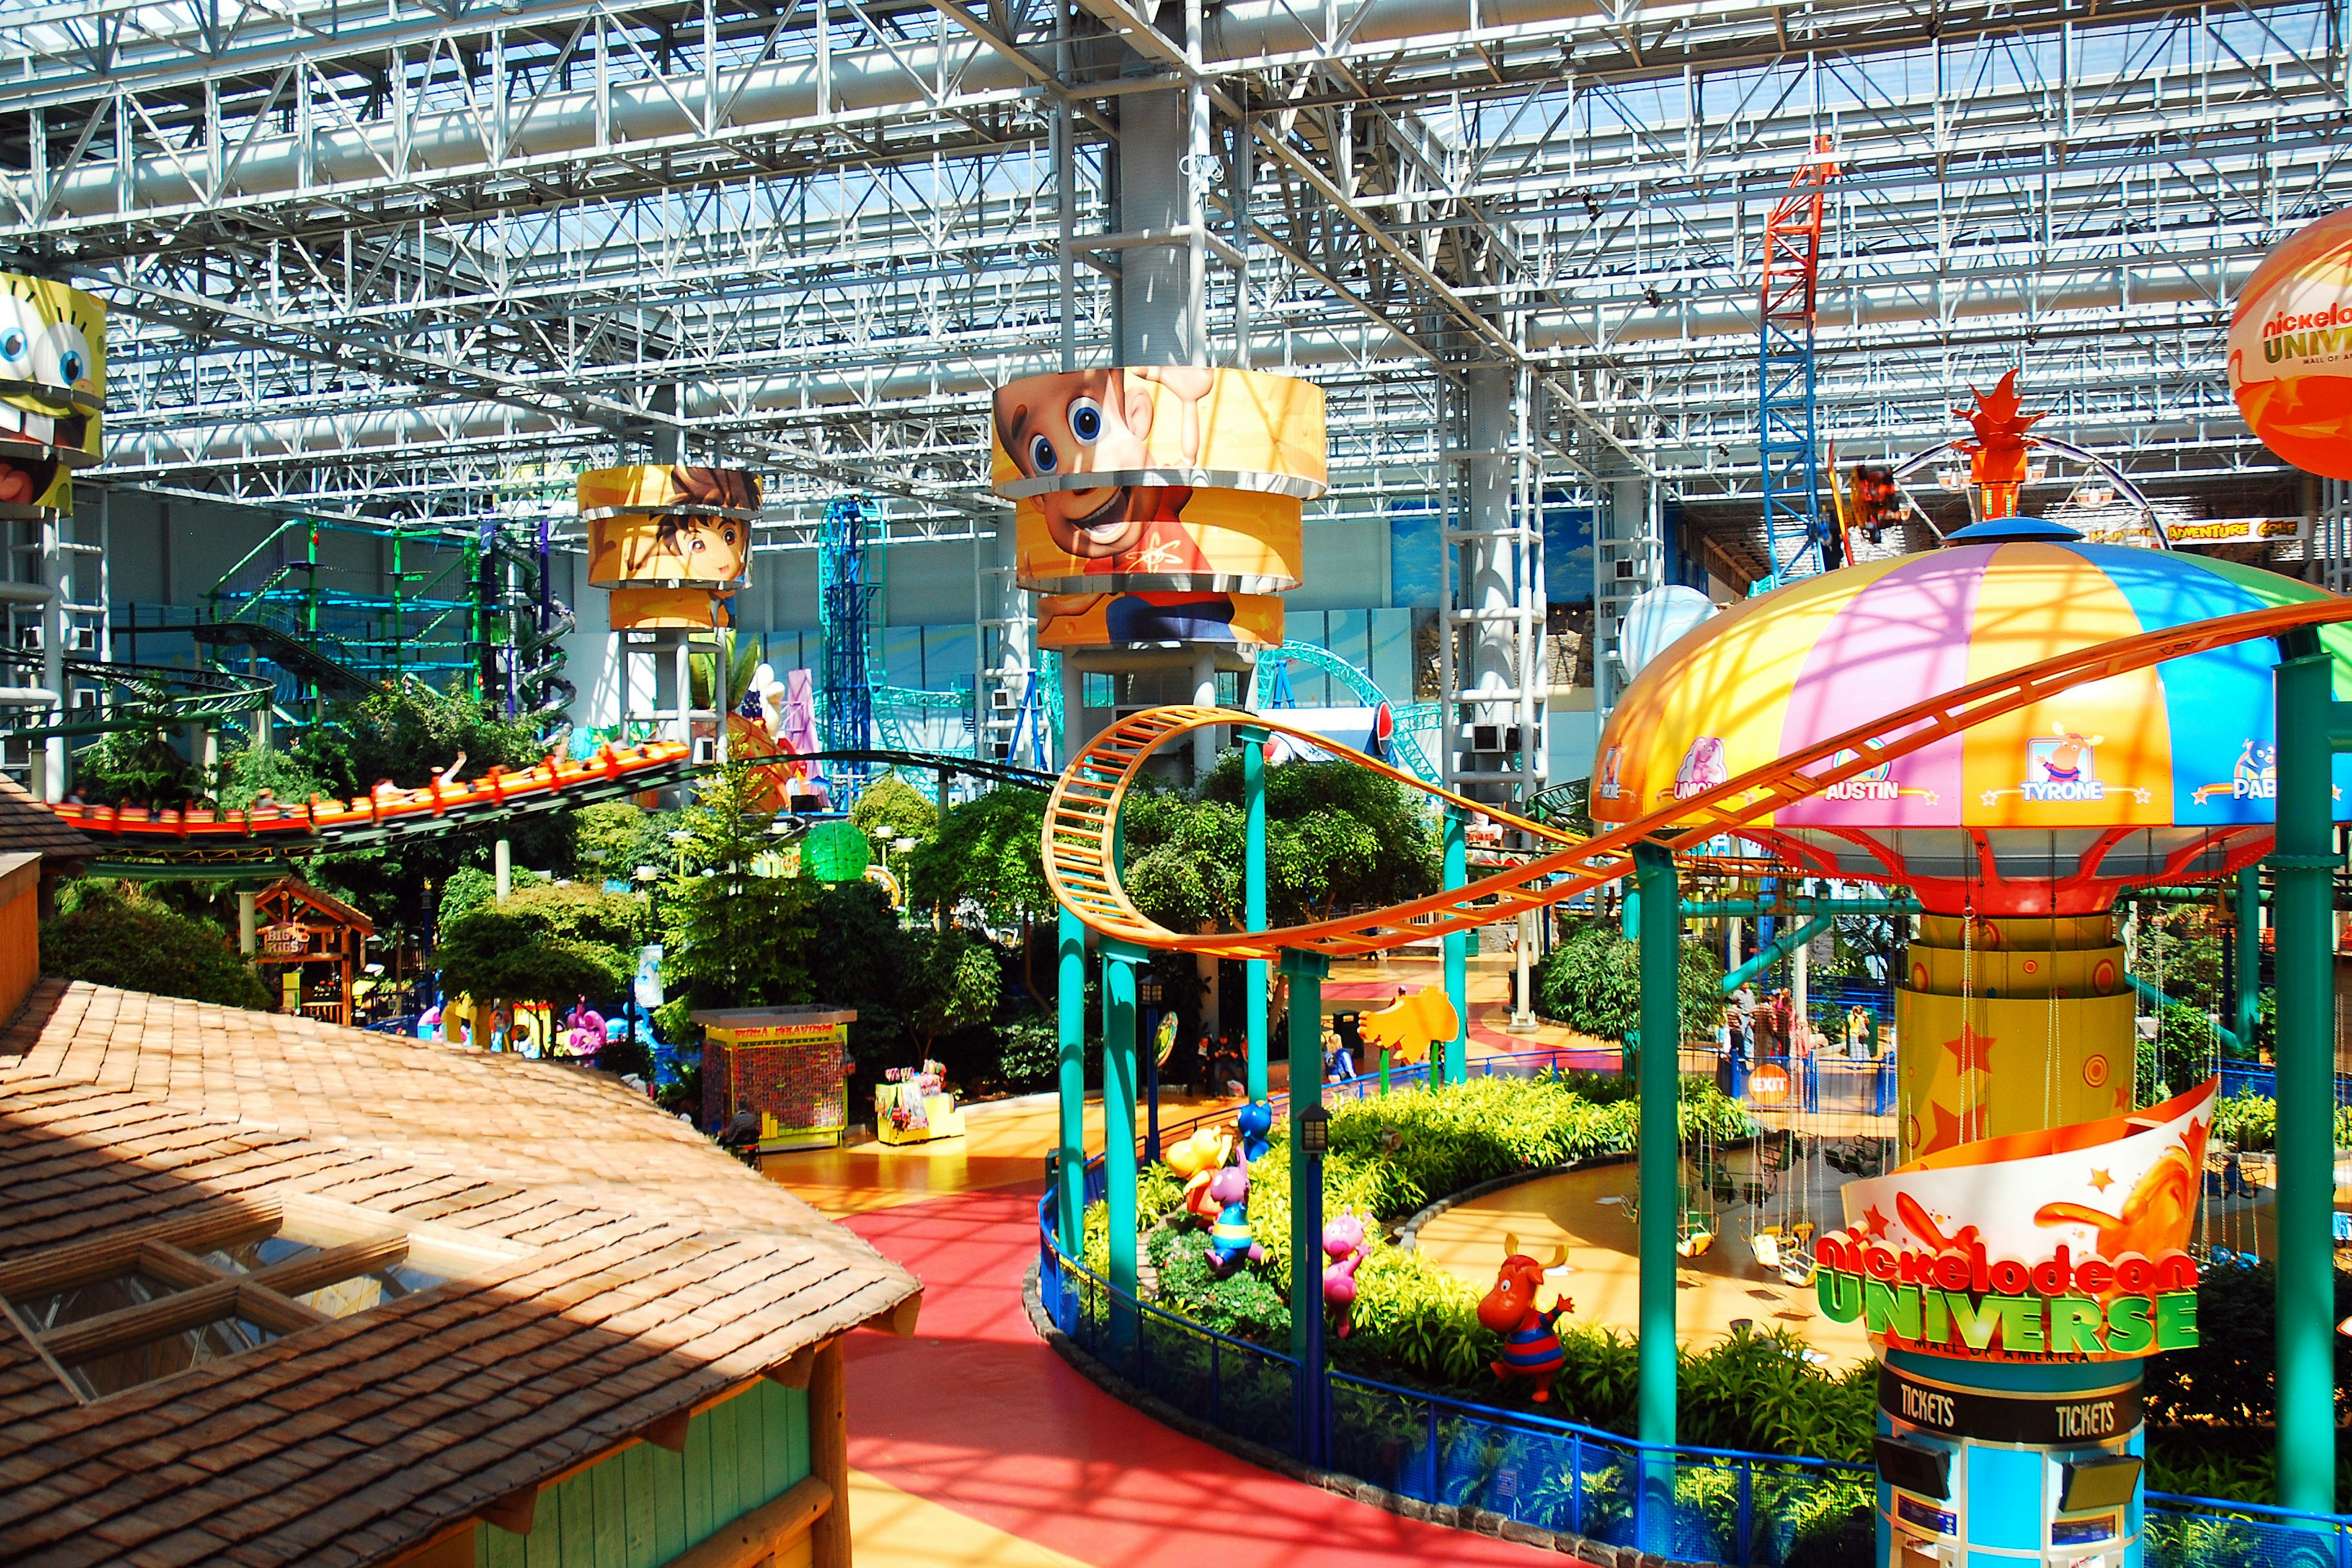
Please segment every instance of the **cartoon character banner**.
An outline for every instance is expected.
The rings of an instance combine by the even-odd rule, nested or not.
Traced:
[[[2198,1203],[2218,1079],[2190,1092],[2139,1111],[1967,1144],[1843,1188],[1846,1227],[1816,1240],[1816,1287],[1823,1311],[1837,1322],[1863,1318],[1872,1340],[1884,1347],[1969,1360],[2099,1362],[2129,1359],[2197,1344],[2197,1266],[2186,1250]]]
[[[1042,648],[1073,648],[1156,644],[1219,643],[1245,647],[1277,647],[1284,638],[1283,603],[1276,596],[1203,593],[1105,593],[1044,596],[1039,602],[1037,642]]]
[[[47,280],[0,273],[0,516],[37,521],[43,511],[70,510],[72,470],[96,464],[102,457],[102,416],[105,388],[105,304],[91,295]]]
[[[1294,377],[1228,368],[1149,366],[1051,374],[1013,382],[994,394],[992,479],[997,493],[1009,499],[1055,496],[1047,513],[1075,527],[1118,499],[1108,493],[1129,486],[1225,489],[1313,499],[1328,488],[1324,393],[1318,385]]]
[[[738,586],[746,579],[752,526],[761,505],[761,485],[755,475],[738,470],[673,465],[625,467],[583,472],[575,486],[579,513],[588,529],[590,582],[598,587],[619,588],[640,584]]]
[[[1302,551],[1302,502],[1295,497],[1250,491],[1174,486],[1118,486],[1092,491],[1056,491],[1021,499],[1016,504],[1016,577],[1020,587],[1043,594],[1126,589],[1277,593],[1298,585]]]

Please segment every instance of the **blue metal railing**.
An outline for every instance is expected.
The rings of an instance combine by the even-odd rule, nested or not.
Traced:
[[[1329,1436],[1322,1467],[1428,1504],[1483,1510],[1528,1524],[1681,1558],[1778,1568],[1831,1553],[1850,1531],[1870,1535],[1877,1496],[1874,1469],[1848,1462],[1692,1447],[1660,1447],[1570,1421],[1486,1405],[1328,1370],[1318,1390],[1302,1391],[1300,1364],[1286,1353],[1218,1331],[1129,1295],[1061,1250],[1055,1231],[1055,1197],[1050,1189],[1038,1205],[1040,1301],[1057,1328],[1089,1354],[1175,1409],[1218,1430],[1297,1460],[1306,1448],[1307,1395],[1324,1402],[1314,1429]],[[2149,1491],[2142,1530],[2147,1568],[2352,1568],[2352,1517]],[[1528,1076],[1572,1053],[1550,1050],[1474,1060],[1473,1074]],[[1325,1094],[1360,1100],[1380,1092],[1377,1073],[1324,1086]],[[1085,1202],[1101,1201],[1108,1184],[1100,1155],[1084,1172]],[[1163,1130],[1163,1139],[1231,1119],[1234,1106]],[[1391,1089],[1424,1084],[1427,1067],[1391,1069]]]
[[[2239,1061],[2224,1059],[2219,1064],[2220,1093],[2225,1099],[2246,1093],[2275,1100],[2275,1068],[2254,1061]],[[2338,1074],[2336,1079],[2336,1095],[2338,1106],[2352,1104],[2352,1076]]]

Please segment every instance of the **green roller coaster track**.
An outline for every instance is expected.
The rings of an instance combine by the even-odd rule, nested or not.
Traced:
[[[1337,679],[1367,708],[1390,704],[1394,727],[1392,740],[1397,762],[1426,783],[1442,783],[1437,739],[1442,724],[1443,705],[1435,702],[1393,703],[1362,669],[1319,645],[1287,640],[1276,648],[1260,652],[1252,675],[1245,705],[1253,710],[1262,709],[1261,689],[1271,668],[1269,661],[1305,664]]]

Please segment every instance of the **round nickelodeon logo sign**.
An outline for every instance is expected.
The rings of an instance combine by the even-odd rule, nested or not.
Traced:
[[[2227,374],[2241,412],[2262,442],[2283,459],[2315,474],[2352,479],[2352,208],[2309,225],[2277,246],[2250,279],[2233,316],[2228,337]]]

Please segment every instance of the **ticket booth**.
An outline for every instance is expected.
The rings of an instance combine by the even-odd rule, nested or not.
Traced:
[[[706,1125],[724,1128],[740,1110],[753,1110],[761,1116],[760,1153],[837,1147],[848,1130],[846,1027],[857,1016],[855,1010],[814,1005],[697,1011],[688,1016],[705,1029],[702,1065]]]

